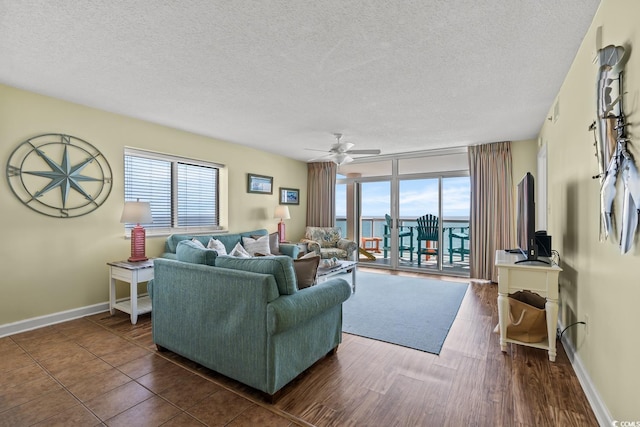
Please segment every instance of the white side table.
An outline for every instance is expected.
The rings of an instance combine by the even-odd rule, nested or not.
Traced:
[[[498,269],[498,312],[500,328],[500,345],[503,352],[507,351],[507,343],[513,343],[548,350],[549,360],[553,362],[556,358],[556,334],[558,311],[559,284],[558,279],[561,268],[554,264],[545,264],[533,262],[516,263],[525,258],[521,255],[508,253],[499,249],[496,253],[495,264]],[[546,340],[540,343],[526,343],[516,340],[507,338],[506,331],[510,308],[508,300],[509,294],[521,290],[529,290],[546,298],[545,306],[548,336]]]
[[[138,298],[138,283],[150,281],[154,276],[154,269],[153,260],[138,262],[120,261],[108,262],[110,278],[110,305],[109,303],[110,312],[113,316],[115,308],[116,309],[131,315],[131,324],[136,324],[139,314],[151,312],[152,308],[150,296],[146,296]],[[130,283],[130,299],[116,302],[116,280],[118,280]]]

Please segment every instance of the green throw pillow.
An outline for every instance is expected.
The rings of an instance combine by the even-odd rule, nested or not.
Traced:
[[[176,248],[176,259],[179,261],[197,264],[200,264],[214,266],[217,255],[216,251],[212,249],[207,249],[190,240],[184,240],[179,242]]]
[[[295,293],[297,289],[296,277],[293,265],[293,260],[287,256],[269,256],[253,258],[238,258],[225,256],[221,256],[216,259],[216,267],[233,269],[273,275],[281,295],[290,295]]]

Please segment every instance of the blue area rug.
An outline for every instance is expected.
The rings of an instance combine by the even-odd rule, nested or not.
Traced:
[[[435,354],[439,354],[451,326],[456,316],[468,285],[463,283],[449,282],[431,279],[362,272],[358,270],[356,292],[343,305],[343,332],[416,349]],[[350,274],[343,278],[350,280]]]

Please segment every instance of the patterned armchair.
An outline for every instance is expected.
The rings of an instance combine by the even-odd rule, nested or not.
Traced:
[[[335,257],[342,260],[346,260],[355,261],[358,248],[357,242],[342,238],[340,227],[306,227],[305,238],[301,241],[307,244],[307,248],[309,252],[314,252],[319,255],[324,259]]]

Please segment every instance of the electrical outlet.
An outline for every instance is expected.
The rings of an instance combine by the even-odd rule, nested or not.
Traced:
[[[587,314],[586,313],[584,318],[585,326],[585,335],[588,336],[589,336],[590,324],[590,316]]]

